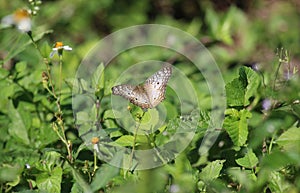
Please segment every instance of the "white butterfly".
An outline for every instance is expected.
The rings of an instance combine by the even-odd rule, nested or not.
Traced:
[[[168,81],[171,76],[172,72],[172,66],[168,64],[164,66],[158,71],[146,80],[144,84],[142,84],[135,86],[127,84],[118,85],[113,87],[112,88],[112,94],[122,96],[127,99],[132,103],[142,108],[143,109],[153,108],[157,106],[161,101],[165,99],[165,95],[166,87]]]

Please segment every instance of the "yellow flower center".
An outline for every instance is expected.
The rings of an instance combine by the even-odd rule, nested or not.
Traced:
[[[56,42],[54,48],[62,48],[64,46],[62,42]]]
[[[98,137],[94,137],[91,139],[92,143],[93,144],[97,144],[100,140]]]
[[[13,15],[14,16],[14,20],[17,22],[21,21],[25,19],[28,19],[30,16],[29,12],[25,9],[18,9],[20,10],[16,10]]]

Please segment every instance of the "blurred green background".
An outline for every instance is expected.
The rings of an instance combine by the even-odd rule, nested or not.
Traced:
[[[82,58],[98,40],[117,30],[134,25],[151,23],[162,24],[173,26],[183,30],[194,36],[207,46],[213,54],[221,68],[227,68],[242,63],[261,63],[266,68],[272,68],[272,66],[268,65],[273,58],[276,48],[285,47],[290,50],[293,50],[293,59],[297,60],[299,53],[299,1],[261,1],[257,0],[249,1],[178,1],[180,0],[149,1],[143,0],[138,2],[105,0],[97,1],[62,1],[43,1],[37,15],[33,17],[33,33],[38,34],[47,30],[53,30],[53,33],[44,36],[43,41],[47,41],[51,44],[57,41],[62,41],[66,44],[74,47],[77,57]],[[28,2],[24,1],[1,1],[1,17],[6,15],[21,7],[30,7]],[[1,38],[5,39],[5,34],[1,34]]]

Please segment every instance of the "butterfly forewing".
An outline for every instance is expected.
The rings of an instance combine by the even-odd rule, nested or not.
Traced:
[[[159,104],[165,97],[166,86],[169,79],[172,73],[172,69],[171,65],[166,65],[161,69],[146,80],[144,84],[136,86],[126,84],[115,86],[112,88],[112,92],[114,95],[118,95],[122,96],[127,99],[132,103],[144,109],[151,108],[153,108]]]
[[[154,107],[158,105],[165,97],[166,86],[169,79],[172,73],[172,67],[169,65],[167,65],[147,79],[145,83],[144,88],[148,96],[151,106]]]

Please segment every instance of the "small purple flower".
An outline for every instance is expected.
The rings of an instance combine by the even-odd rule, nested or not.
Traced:
[[[178,185],[174,184],[173,183],[170,187],[170,192],[172,193],[176,193],[180,191],[180,187]]]
[[[262,103],[262,106],[263,110],[270,110],[272,105],[272,101],[269,99],[264,99]]]

